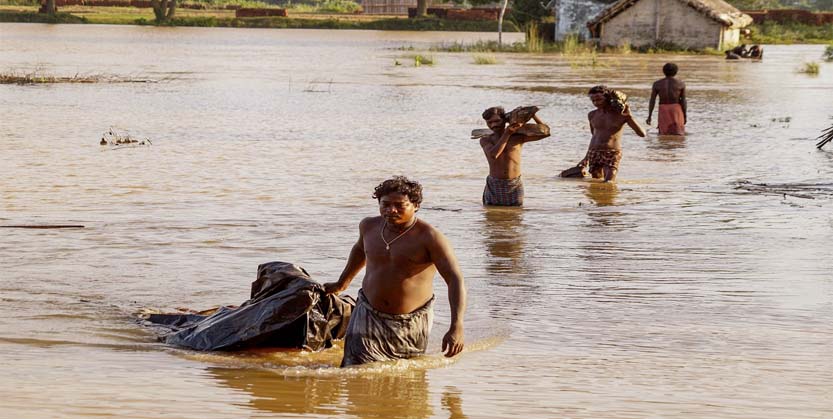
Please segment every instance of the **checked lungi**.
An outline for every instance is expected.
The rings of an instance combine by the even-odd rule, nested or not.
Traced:
[[[522,206],[524,197],[524,189],[521,175],[513,179],[502,179],[489,176],[486,179],[486,183],[483,194],[482,200],[484,205],[499,206]]]
[[[421,307],[411,313],[401,314],[392,314],[379,311],[372,307],[361,290],[359,290],[358,298],[350,319],[344,342],[344,354],[341,365],[342,367],[380,361],[412,358],[425,353],[433,321],[433,307],[434,297]]]

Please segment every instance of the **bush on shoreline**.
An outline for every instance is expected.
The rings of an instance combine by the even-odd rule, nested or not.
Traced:
[[[750,26],[751,34],[744,42],[748,43],[767,44],[822,43],[829,43],[833,36],[833,25],[810,25],[799,23],[778,23],[769,21],[761,24],[755,24]]]
[[[0,11],[0,22],[34,23],[46,23],[57,24],[61,23],[72,24],[88,23],[88,21],[85,17],[81,17],[66,13],[59,12],[54,15],[50,15],[41,13],[33,12]]]

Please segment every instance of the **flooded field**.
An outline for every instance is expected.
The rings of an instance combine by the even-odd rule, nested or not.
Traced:
[[[833,147],[816,151],[813,139],[833,121],[833,64],[823,62],[818,77],[796,72],[804,61],[820,61],[823,46],[767,46],[764,62],[727,62],[716,56],[600,55],[596,63],[583,56],[497,54],[498,65],[475,65],[472,54],[421,51],[435,44],[493,38],[492,34],[178,28],[77,25],[0,24],[0,72],[42,72],[57,77],[98,74],[117,83],[0,85],[0,225],[80,225],[84,228],[50,229],[0,228],[0,376],[0,416],[9,418],[80,417],[161,418],[297,417],[310,418],[821,418],[833,416],[833,250]],[[437,315],[428,357],[341,371],[339,346],[319,353],[195,353],[165,346],[133,319],[138,309],[202,308],[245,301],[258,264],[277,259],[300,264],[322,283],[336,279],[357,236],[359,219],[378,212],[371,195],[375,184],[396,173],[422,181],[426,197],[419,216],[442,230],[454,245],[468,286],[467,351],[451,361],[439,356],[439,342],[449,323],[445,284],[436,279]],[[587,88],[603,83],[627,92],[638,120],[646,119],[649,88],[666,61],[676,61],[688,86],[690,135],[683,140],[626,134],[618,186],[556,178],[556,174],[581,159],[589,141]],[[479,113],[488,106],[540,105],[540,116],[552,126],[553,137],[524,147],[525,206],[523,210],[485,209],[479,204],[488,166],[470,130],[484,127]],[[152,143],[144,146],[98,145],[111,127]],[[414,67],[412,54],[431,54],[435,65]],[[355,296],[361,279],[357,278],[346,293]]]

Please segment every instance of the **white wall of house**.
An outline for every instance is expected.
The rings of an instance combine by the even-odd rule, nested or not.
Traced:
[[[618,14],[602,25],[600,37],[601,44],[607,46],[619,46],[627,43],[634,46],[647,46],[665,42],[692,49],[715,48],[721,49],[737,43],[739,38],[739,29],[727,29],[720,23],[706,16],[679,0],[639,0],[636,4]]]

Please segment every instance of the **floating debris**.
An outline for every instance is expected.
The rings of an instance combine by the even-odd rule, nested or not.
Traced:
[[[151,140],[147,138],[139,140],[133,137],[127,132],[120,132],[111,126],[108,131],[103,134],[99,144],[103,146],[112,146],[116,147],[131,146],[148,146],[152,145]]]
[[[85,228],[85,225],[70,225],[72,224],[63,225],[57,224],[59,225],[0,225],[0,228],[28,229],[68,229]]]
[[[153,80],[145,78],[124,77],[111,75],[99,74],[76,74],[72,76],[58,76],[49,74],[39,67],[34,70],[27,72],[12,71],[8,72],[0,73],[0,84],[34,85],[39,84],[72,83],[80,84],[101,83],[151,83],[163,80]]]
[[[833,198],[833,183],[779,183],[775,184],[761,183],[754,183],[747,181],[740,181],[735,183],[734,188],[737,189],[755,193],[789,196],[806,199],[827,198]]]
[[[816,139],[820,141],[816,145],[817,148],[820,149],[825,145],[833,140],[833,125],[825,130],[823,130],[821,135]]]

